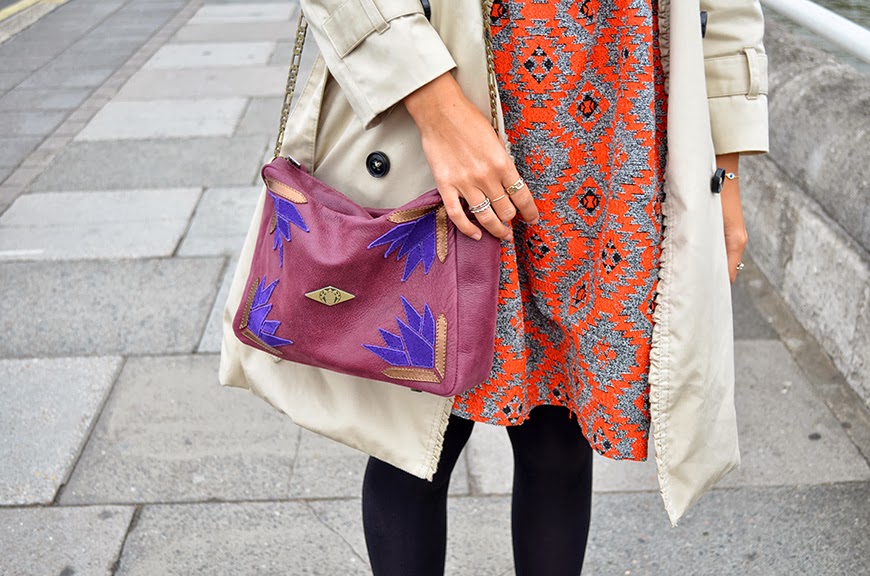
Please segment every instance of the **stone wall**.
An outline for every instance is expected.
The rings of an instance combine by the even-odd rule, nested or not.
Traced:
[[[804,327],[815,336],[862,399],[870,406],[870,209],[870,78],[806,43],[779,23],[768,22],[766,44],[770,60],[770,155],[745,158],[742,162],[742,194],[748,229],[750,255],[782,295]]]

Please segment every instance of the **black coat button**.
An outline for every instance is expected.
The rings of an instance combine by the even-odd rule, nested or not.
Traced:
[[[384,153],[378,151],[369,154],[366,160],[366,167],[371,176],[377,178],[381,178],[387,175],[390,169],[390,162],[388,158]]]
[[[724,185],[725,175],[726,173],[724,169],[718,168],[715,172],[711,180],[711,191],[715,193],[721,193],[723,189]]]

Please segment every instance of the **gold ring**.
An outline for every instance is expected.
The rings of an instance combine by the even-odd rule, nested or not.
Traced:
[[[516,182],[505,189],[505,190],[508,195],[512,195],[517,192],[521,190],[525,185],[524,179],[519,178]]]
[[[502,194],[496,198],[494,198],[490,201],[493,202],[493,203],[505,198],[509,195],[505,194]]]

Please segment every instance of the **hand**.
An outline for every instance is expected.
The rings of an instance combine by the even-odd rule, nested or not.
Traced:
[[[742,209],[739,191],[739,179],[726,179],[721,195],[721,199],[723,211],[724,231],[730,281],[734,282],[738,273],[737,266],[740,261],[748,239]],[[717,156],[717,165],[727,172],[732,172],[736,175],[739,174],[739,153]]]
[[[481,230],[468,219],[459,200],[463,197],[470,206],[477,205],[489,198],[492,203],[491,207],[475,215],[479,224],[496,237],[506,240],[513,239],[512,228],[503,224],[515,218],[518,211],[526,222],[534,224],[538,219],[538,212],[527,185],[509,197],[504,190],[520,178],[513,161],[487,118],[467,99],[451,74],[445,73],[417,90],[404,99],[406,107],[420,129],[423,148],[449,217],[460,231],[476,240],[482,237]]]

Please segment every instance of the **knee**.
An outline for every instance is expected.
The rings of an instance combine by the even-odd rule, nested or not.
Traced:
[[[521,470],[532,473],[551,476],[567,475],[572,477],[582,473],[587,467],[591,461],[591,449],[582,436],[580,438],[566,439],[551,439],[538,446],[514,446],[514,465]]]
[[[541,410],[537,407],[527,422],[513,429],[508,429],[513,449],[515,466],[522,471],[538,474],[575,476],[586,471],[591,464],[592,450],[582,433],[580,426],[570,415],[567,409],[559,410],[548,406],[551,410]]]

